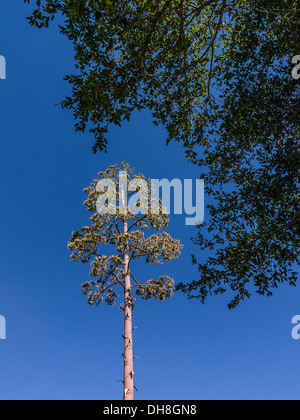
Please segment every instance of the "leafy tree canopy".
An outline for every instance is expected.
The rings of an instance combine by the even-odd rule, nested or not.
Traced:
[[[62,102],[63,107],[73,110],[76,121],[76,129],[83,132],[88,126],[95,136],[94,151],[106,149],[107,141],[105,136],[110,124],[121,124],[123,120],[129,120],[132,110],[151,109],[155,124],[162,124],[168,131],[167,141],[174,139],[183,143],[189,160],[204,168],[207,190],[214,202],[209,206],[208,235],[202,225],[195,241],[201,249],[209,247],[214,253],[206,262],[198,262],[199,257],[193,257],[193,262],[199,266],[200,278],[187,285],[179,285],[180,289],[204,301],[209,294],[222,293],[229,288],[235,294],[229,306],[234,307],[254,290],[261,294],[272,295],[272,289],[282,282],[296,283],[297,273],[293,268],[299,263],[299,144],[299,80],[292,78],[292,57],[299,54],[300,0],[208,0],[198,1],[168,0],[160,1],[148,0],[124,1],[34,0],[36,6],[30,19],[30,24],[46,28],[59,12],[64,22],[59,28],[74,44],[77,73],[65,77],[72,87],[72,95]]]

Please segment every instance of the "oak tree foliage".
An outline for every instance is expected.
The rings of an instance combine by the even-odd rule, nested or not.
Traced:
[[[167,130],[166,141],[177,140],[185,146],[187,159],[200,167],[210,196],[206,226],[200,226],[194,241],[198,248],[193,260],[199,271],[199,278],[187,284],[179,284],[179,289],[204,302],[208,295],[222,293],[228,290],[233,294],[229,306],[234,307],[254,291],[268,295],[281,283],[295,284],[298,277],[300,232],[299,197],[300,140],[299,119],[299,79],[292,78],[292,56],[299,55],[300,0],[137,0],[133,1],[87,0],[33,0],[34,10],[28,22],[38,27],[46,27],[60,14],[60,30],[74,45],[76,73],[66,76],[73,93],[62,101],[62,107],[73,110],[77,131],[89,129],[95,136],[94,152],[106,149],[108,127],[129,119],[134,110],[150,109],[155,124],[162,124]],[[202,260],[202,249],[212,250],[207,262]]]

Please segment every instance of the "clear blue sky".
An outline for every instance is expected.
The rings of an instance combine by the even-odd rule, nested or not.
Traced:
[[[0,80],[0,168],[1,172],[0,299],[0,312],[7,320],[7,340],[0,340],[0,399],[122,399],[122,383],[117,381],[122,377],[122,314],[117,307],[89,307],[79,285],[88,277],[88,266],[70,262],[67,245],[71,232],[88,222],[88,213],[82,204],[84,197],[82,190],[101,170],[112,164],[125,160],[149,178],[197,178],[200,170],[186,163],[182,147],[177,142],[165,147],[163,130],[153,126],[147,113],[138,114],[121,128],[115,128],[110,132],[108,153],[95,155],[90,151],[94,141],[89,134],[75,134],[72,114],[55,105],[69,93],[69,87],[61,78],[73,68],[72,46],[54,28],[40,31],[31,28],[25,20],[31,9],[20,0],[14,0],[1,4],[0,27],[0,53],[7,59],[7,80]],[[137,302],[134,319],[137,328],[134,334],[135,371],[136,399],[298,399],[300,395],[300,341],[291,339],[292,317],[300,313],[299,288],[280,287],[271,298],[255,296],[230,312],[226,305],[230,296],[210,297],[205,306],[178,293],[168,302]],[[176,281],[190,281],[197,278],[197,269],[191,265],[190,253],[201,257],[189,238],[195,234],[195,227],[185,226],[183,216],[173,216],[169,231],[185,244],[181,259],[161,267],[162,272],[174,276]],[[151,277],[152,269],[139,267],[136,274],[140,279]]]

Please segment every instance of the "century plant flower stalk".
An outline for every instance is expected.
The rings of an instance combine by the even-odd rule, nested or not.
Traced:
[[[83,190],[89,196],[84,203],[92,214],[89,226],[84,226],[78,231],[73,232],[68,247],[72,251],[71,260],[91,263],[90,277],[93,279],[82,283],[82,293],[88,297],[88,303],[97,305],[103,301],[109,305],[114,305],[122,293],[124,299],[120,306],[124,314],[124,346],[123,400],[133,400],[134,396],[133,365],[132,312],[135,300],[132,293],[146,300],[153,298],[163,300],[173,295],[174,285],[174,280],[167,275],[163,275],[156,279],[150,279],[145,283],[138,281],[133,273],[132,264],[135,259],[144,260],[145,263],[158,265],[178,258],[182,247],[179,240],[174,239],[165,231],[168,225],[169,219],[160,202],[149,193],[145,199],[141,193],[143,185],[151,185],[151,181],[146,179],[142,174],[135,175],[132,168],[124,162],[121,166],[115,165],[98,174],[99,178],[94,180],[89,187]],[[115,255],[103,255],[102,248],[110,244],[115,250]],[[146,237],[145,232],[148,228],[156,232]],[[133,207],[127,204],[127,198],[135,203]],[[131,191],[127,196],[127,187]]]
[[[124,399],[133,400],[133,391],[134,387],[133,382],[133,359],[132,336],[133,327],[132,322],[132,308],[131,285],[129,269],[129,249],[130,248],[126,247],[124,255],[124,275],[125,273],[124,282],[125,286],[124,295],[124,377]],[[124,235],[127,235],[128,231],[127,220],[124,223]]]

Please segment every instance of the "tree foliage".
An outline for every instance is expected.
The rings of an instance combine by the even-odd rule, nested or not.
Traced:
[[[193,262],[198,266],[200,278],[188,284],[181,284],[178,288],[204,301],[209,294],[222,293],[229,288],[235,295],[228,306],[234,307],[254,290],[261,294],[272,295],[272,289],[282,282],[295,284],[299,259],[299,146],[299,81],[292,77],[292,57],[299,54],[300,0],[220,0],[186,1],[180,0],[90,1],[35,0],[36,7],[30,19],[30,24],[46,28],[59,12],[64,20],[59,30],[74,44],[77,73],[65,77],[72,87],[72,95],[62,102],[63,107],[73,110],[76,121],[76,129],[82,131],[88,127],[95,135],[94,151],[106,149],[109,124],[121,124],[123,120],[128,120],[134,110],[149,109],[152,113],[155,124],[162,124],[168,131],[167,141],[174,139],[183,143],[189,160],[202,168],[211,199],[207,232],[202,225],[194,242],[202,249],[210,248],[213,254],[203,263],[201,253],[193,257]]]

